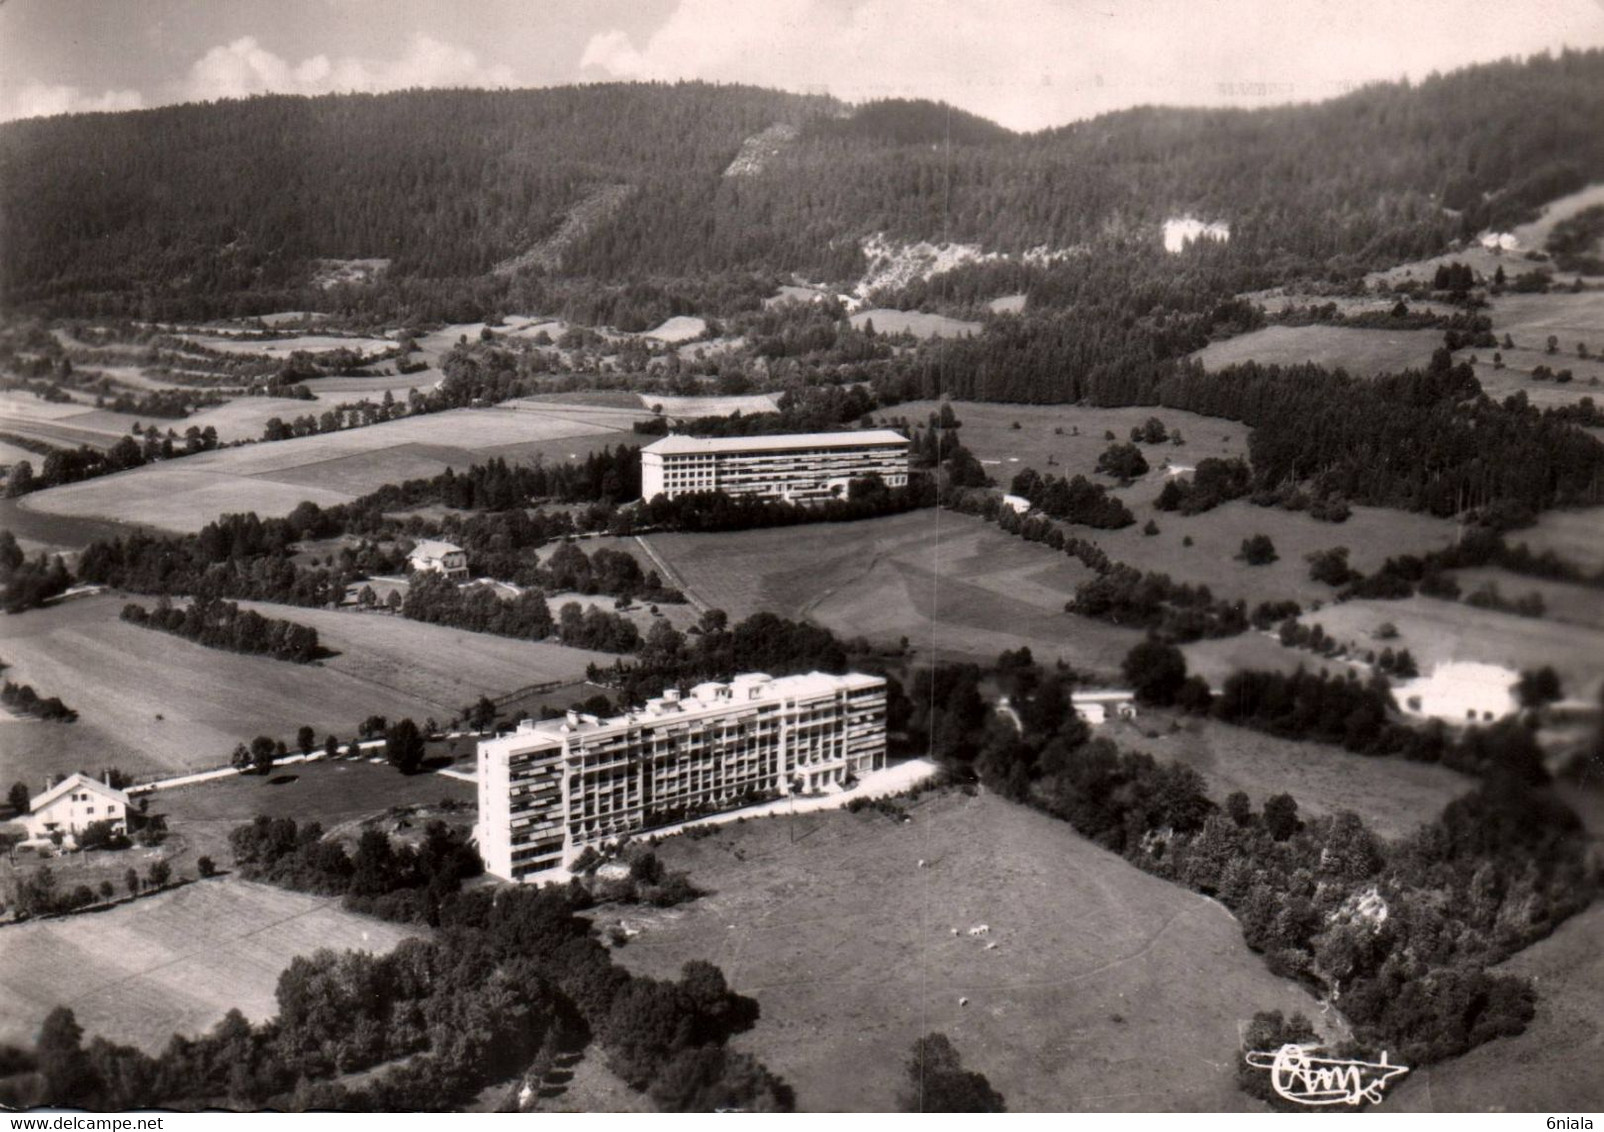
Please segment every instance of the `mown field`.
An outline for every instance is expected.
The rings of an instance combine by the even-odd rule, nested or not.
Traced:
[[[264,517],[285,515],[304,499],[328,506],[345,502],[396,480],[435,475],[450,467],[461,469],[497,456],[526,461],[541,458],[553,463],[580,458],[597,449],[630,440],[629,422],[639,416],[620,410],[516,403],[494,409],[449,411],[338,432],[200,454],[33,494],[25,500],[28,509],[58,515],[114,518],[180,532],[197,530],[223,513],[251,510]]]
[[[324,947],[384,952],[420,930],[343,912],[335,901],[228,878],[198,883],[102,912],[0,928],[0,994],[7,1006],[0,1014],[0,1042],[31,1044],[45,1015],[58,1005],[70,1006],[86,1033],[158,1053],[174,1033],[193,1035],[206,1031],[235,1006],[255,1022],[278,1013],[274,994],[279,974],[294,957]]]
[[[1286,366],[1314,362],[1331,369],[1341,368],[1358,377],[1427,366],[1434,350],[1443,344],[1442,332],[1430,329],[1408,330],[1384,330],[1316,324],[1305,326],[1272,326],[1212,343],[1191,356],[1212,371],[1248,361]]]
[[[290,740],[301,723],[348,736],[368,714],[422,719],[440,710],[434,704],[367,676],[322,665],[302,665],[208,648],[173,636],[119,621],[122,597],[101,594],[0,620],[0,656],[12,664],[6,678],[32,684],[43,695],[58,695],[80,715],[73,724],[7,724],[22,740],[0,751],[0,780],[41,780],[44,774],[115,765],[133,774],[202,769],[226,763],[235,744],[261,734]]]
[[[646,536],[646,540],[703,601],[738,620],[760,610],[811,620],[848,639],[863,636],[876,643],[895,645],[904,636],[916,652],[990,660],[1003,650],[1028,645],[1039,660],[1061,659],[1078,667],[1111,672],[1142,634],[1066,614],[1062,607],[1090,572],[1066,555],[1020,540],[974,517],[934,510],[851,523],[699,535],[674,533]]]
[[[1262,1008],[1319,1012],[1305,991],[1272,976],[1243,943],[1235,920],[1218,904],[1150,876],[1082,839],[1067,824],[989,796],[966,798],[954,793],[921,799],[906,825],[875,813],[832,813],[727,825],[706,840],[672,839],[658,851],[670,868],[684,868],[710,895],[680,908],[656,912],[620,908],[616,914],[643,930],[617,957],[637,973],[666,978],[694,957],[718,963],[734,988],[759,1000],[763,1016],[753,1031],[734,1040],[795,1086],[801,1110],[892,1110],[911,1042],[932,1030],[948,1034],[968,1066],[986,1074],[1013,1111],[1242,1111],[1258,1107],[1234,1087],[1239,1025]],[[981,922],[991,927],[987,940],[950,933]]]
[[[495,697],[534,684],[582,679],[589,663],[611,664],[616,656],[546,642],[526,641],[423,623],[384,613],[308,609],[270,603],[244,602],[266,616],[290,620],[316,628],[322,647],[338,653],[319,664],[323,671],[342,675],[367,687],[384,690],[426,710],[442,723],[483,694]]]

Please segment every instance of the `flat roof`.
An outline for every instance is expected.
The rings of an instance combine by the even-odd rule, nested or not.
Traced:
[[[879,429],[821,433],[768,435],[739,437],[699,437],[680,435],[669,435],[645,447],[642,452],[666,455],[758,451],[782,451],[804,449],[850,447],[874,445],[908,445],[908,438],[892,430]]]
[[[672,689],[625,714],[606,718],[576,713],[577,718],[563,717],[541,720],[526,720],[516,731],[480,742],[481,748],[494,745],[518,751],[542,742],[559,743],[568,735],[598,735],[633,727],[648,726],[726,713],[739,708],[813,697],[834,692],[863,690],[884,685],[884,678],[856,671],[840,675],[816,672],[774,678],[762,673],[738,674],[728,684],[715,681],[700,683],[687,693]]]

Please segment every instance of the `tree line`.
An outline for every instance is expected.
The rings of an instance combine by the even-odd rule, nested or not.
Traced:
[[[87,1042],[69,1007],[58,1008],[46,1019],[35,1049],[8,1054],[28,1072],[0,1085],[5,1100],[20,1107],[44,1102],[101,1110],[160,1107],[368,1111],[445,1111],[461,1106],[487,1085],[515,1074],[538,1081],[560,1052],[598,1045],[615,1074],[667,1111],[703,1111],[718,1108],[789,1110],[792,1090],[754,1059],[726,1048],[727,1039],[756,1022],[757,1004],[731,991],[718,967],[692,960],[674,981],[634,976],[614,963],[581,914],[590,902],[583,886],[460,888],[478,862],[457,836],[433,825],[419,850],[394,847],[378,830],[365,832],[351,856],[314,826],[264,817],[231,834],[242,868],[269,880],[343,895],[349,905],[435,928],[430,939],[408,939],[386,955],[321,950],[294,960],[278,978],[276,1016],[253,1025],[236,1009],[200,1038],[174,1037],[156,1057],[97,1037]],[[361,1083],[333,1080],[369,1068]]]
[[[315,628],[283,619],[266,617],[252,610],[242,610],[234,602],[198,595],[181,608],[163,599],[150,611],[138,603],[125,603],[119,617],[123,621],[169,633],[205,646],[250,655],[262,655],[299,664],[311,663],[323,655]]]

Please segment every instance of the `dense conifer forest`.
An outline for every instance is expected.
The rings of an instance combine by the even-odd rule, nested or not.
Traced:
[[[866,268],[863,237],[968,241],[1017,257],[999,270],[1031,273],[1021,254],[1039,248],[1031,263],[1126,267],[1157,249],[1160,223],[1187,214],[1230,224],[1231,241],[1153,263],[1152,286],[1192,275],[1182,290],[1208,298],[1291,277],[1337,277],[1441,250],[1453,239],[1522,220],[1539,204],[1604,176],[1604,53],[1572,52],[1471,68],[1415,84],[1378,84],[1325,103],[1251,111],[1137,108],[1033,135],[1017,135],[953,109],[920,102],[883,102],[853,109],[826,98],[697,83],[586,86],[525,91],[429,91],[307,99],[288,96],[14,122],[0,128],[0,301],[85,313],[190,316],[315,306],[440,318],[484,310],[595,307],[596,289],[680,279],[668,306],[754,305],[764,279],[794,272],[823,281],[853,280]],[[796,135],[751,171],[725,176],[746,138],[778,124]],[[313,284],[322,260],[389,260],[375,282]]]

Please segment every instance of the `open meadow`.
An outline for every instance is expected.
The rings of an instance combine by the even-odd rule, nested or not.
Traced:
[[[492,409],[453,410],[337,432],[199,454],[35,493],[26,499],[28,509],[60,515],[114,518],[180,532],[195,531],[224,513],[251,510],[263,517],[285,515],[304,499],[326,506],[348,501],[397,480],[437,475],[449,467],[461,470],[497,456],[516,461],[565,462],[634,438],[628,427],[634,416],[619,410],[514,402]]]
[[[316,629],[321,646],[338,654],[319,663],[322,669],[405,699],[442,723],[482,695],[498,697],[533,684],[582,679],[589,663],[611,665],[616,656],[547,642],[515,639],[415,621],[386,613],[315,609],[259,602],[241,602],[266,616],[290,620]],[[560,603],[552,601],[554,614]]]
[[[122,622],[118,616],[125,599],[107,593],[3,618],[0,655],[12,665],[6,677],[33,685],[43,695],[58,695],[80,715],[75,724],[15,724],[29,736],[49,725],[49,741],[29,739],[0,751],[0,781],[39,780],[46,774],[115,765],[134,775],[202,769],[225,764],[235,745],[261,734],[289,740],[301,724],[347,736],[369,714],[422,719],[440,710],[430,702],[396,690],[377,680],[318,664],[303,665],[209,648],[162,632]]]
[[[794,1086],[801,1111],[893,1110],[911,1042],[934,1030],[949,1035],[967,1067],[984,1073],[1014,1111],[1252,1110],[1259,1107],[1234,1086],[1239,1028],[1257,1010],[1280,1009],[1318,1016],[1318,1006],[1303,989],[1271,975],[1243,943],[1236,921],[1219,904],[1146,874],[1080,837],[1065,823],[987,795],[970,798],[948,791],[913,802],[906,825],[877,812],[815,814],[726,825],[707,838],[670,838],[657,852],[711,894],[672,910],[603,909],[596,920],[620,916],[642,932],[617,954],[636,973],[668,978],[691,958],[719,964],[735,990],[758,999],[763,1015],[754,1030],[734,1040]],[[954,933],[982,922],[991,928],[985,940]]]
[[[816,622],[846,639],[862,636],[876,643],[895,645],[904,635],[917,653],[993,660],[1001,650],[1027,645],[1043,663],[1058,657],[1077,667],[1111,673],[1142,634],[1064,613],[1063,605],[1091,572],[1067,555],[1016,538],[974,517],[944,511],[926,510],[858,522],[711,534],[655,534],[644,539],[705,604],[725,610],[735,621],[761,610]]]
[[[1566,695],[1595,700],[1604,681],[1604,630],[1542,618],[1531,618],[1420,596],[1401,601],[1356,600],[1331,606],[1301,618],[1307,624],[1320,624],[1328,635],[1340,641],[1371,642],[1373,631],[1387,621],[1398,629],[1398,637],[1389,644],[1410,649],[1423,675],[1429,676],[1435,665],[1458,661],[1471,661],[1502,666],[1516,672],[1551,665],[1560,675]]]
[[[1536,594],[1543,598],[1545,618],[1604,631],[1604,590],[1597,587],[1526,576],[1495,568],[1489,567],[1453,571],[1453,576],[1467,595],[1492,585],[1507,599]]]
[[[1147,752],[1162,762],[1176,762],[1192,767],[1204,777],[1210,798],[1222,806],[1231,792],[1246,792],[1257,811],[1268,797],[1285,792],[1297,800],[1302,816],[1327,815],[1346,809],[1359,815],[1374,832],[1387,839],[1403,838],[1437,817],[1450,801],[1474,788],[1476,781],[1439,765],[1398,759],[1362,757],[1325,743],[1293,741],[1214,721],[1148,709],[1135,721],[1109,723],[1096,732],[1117,742],[1122,748]]]
[[[1512,532],[1507,538],[1510,543],[1524,543],[1535,552],[1552,551],[1564,561],[1592,572],[1604,572],[1604,506],[1572,510],[1554,510],[1543,513],[1533,527]]]
[[[384,762],[342,758],[284,765],[268,775],[246,774],[163,790],[150,796],[151,812],[166,816],[169,828],[185,845],[177,859],[181,871],[193,872],[194,858],[210,854],[221,867],[233,862],[228,837],[231,830],[261,815],[319,822],[327,833],[353,841],[362,823],[398,807],[426,807],[438,811],[443,803],[450,803],[454,810],[450,824],[470,824],[476,814],[476,786],[471,782],[430,772],[405,776]]]
[[[158,1054],[175,1032],[193,1036],[212,1028],[233,1007],[257,1023],[277,1013],[275,994],[278,976],[293,958],[324,947],[384,952],[421,930],[344,912],[337,901],[229,878],[200,882],[104,911],[0,927],[0,993],[7,1005],[0,1013],[0,1042],[31,1044],[46,1013],[58,1006],[70,1006],[88,1038],[96,1035]]]
[[[1002,403],[952,402],[953,411],[963,425],[958,438],[984,464],[988,474],[1005,490],[1015,475],[1026,467],[1065,477],[1081,474],[1093,479],[1097,460],[1110,443],[1104,434],[1111,431],[1120,443],[1128,442],[1131,430],[1155,416],[1183,436],[1185,444],[1142,445],[1145,457],[1156,470],[1168,459],[1173,465],[1192,466],[1205,457],[1246,457],[1248,429],[1240,423],[1162,407],[1103,408],[1074,405],[1031,405]],[[878,419],[903,418],[920,427],[941,407],[939,402],[913,400],[877,412]],[[1153,495],[1157,495],[1157,474],[1151,474]]]
[[[1235,500],[1195,516],[1161,512],[1152,506],[1162,481],[1151,473],[1123,495],[1138,522],[1115,532],[1065,526],[1065,530],[1097,543],[1114,559],[1145,571],[1165,573],[1178,580],[1209,586],[1216,596],[1246,601],[1250,608],[1265,600],[1295,600],[1304,606],[1333,599],[1335,589],[1309,578],[1308,553],[1348,547],[1350,566],[1364,573],[1374,572],[1390,556],[1425,553],[1452,545],[1459,531],[1452,520],[1398,510],[1357,506],[1343,524],[1316,521],[1308,513],[1256,506],[1247,499]],[[1250,567],[1237,557],[1244,540],[1259,533],[1269,536],[1279,557],[1276,562]],[[1149,536],[1142,531],[1148,518],[1155,522],[1160,533]]]
[[[1191,357],[1211,371],[1250,361],[1285,366],[1314,362],[1330,369],[1343,369],[1360,378],[1426,366],[1444,338],[1441,331],[1430,329],[1387,330],[1317,324],[1304,326],[1270,326],[1212,343]]]
[[[856,312],[850,316],[851,325],[860,331],[872,322],[876,333],[883,335],[910,334],[917,338],[946,337],[959,337],[978,334],[984,329],[982,323],[957,319],[942,315],[915,311],[903,311],[886,308],[874,308]]]

